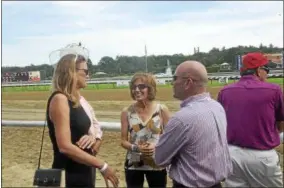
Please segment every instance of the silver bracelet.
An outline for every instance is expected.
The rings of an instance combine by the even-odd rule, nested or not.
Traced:
[[[108,167],[108,164],[106,163],[104,163],[103,167],[100,169],[98,170],[102,173],[104,173]]]

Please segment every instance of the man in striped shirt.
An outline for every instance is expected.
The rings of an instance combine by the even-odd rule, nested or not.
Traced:
[[[178,66],[173,77],[173,83],[174,97],[182,101],[180,110],[173,116],[165,127],[164,132],[161,136],[158,143],[155,148],[155,161],[157,165],[164,166],[170,165],[169,175],[173,180],[173,187],[221,187],[221,182],[232,172],[232,166],[229,154],[226,135],[226,129],[227,125],[225,112],[222,106],[216,101],[212,99],[206,91],[206,86],[208,81],[206,68],[201,63],[194,61],[186,61]]]

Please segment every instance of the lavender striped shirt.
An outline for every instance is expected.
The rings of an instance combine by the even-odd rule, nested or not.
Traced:
[[[181,184],[188,187],[209,187],[214,185],[225,179],[232,171],[232,165],[229,154],[226,135],[227,123],[224,109],[218,102],[210,98],[208,93],[202,94],[190,97],[181,103],[181,111],[179,111],[173,116],[165,127],[164,132],[161,136],[155,150],[155,163],[161,166],[166,166],[170,165],[169,175],[172,179]]]

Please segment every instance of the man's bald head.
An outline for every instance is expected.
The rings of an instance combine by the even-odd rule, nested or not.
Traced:
[[[182,63],[176,68],[176,72],[175,74],[179,76],[187,76],[191,78],[202,85],[203,86],[205,86],[207,84],[208,80],[207,71],[204,65],[201,63],[197,61],[186,61]]]

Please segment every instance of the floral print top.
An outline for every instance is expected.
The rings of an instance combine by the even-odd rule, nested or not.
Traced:
[[[151,117],[147,121],[143,122],[137,113],[134,108],[134,105],[131,105],[128,109],[129,135],[130,133],[130,143],[138,145],[138,143],[144,143],[146,142],[156,144],[158,141],[163,128],[161,117],[161,104],[157,104],[156,110],[154,112]],[[159,170],[164,169],[155,165],[155,163],[153,157],[155,156],[145,158],[141,154],[141,153],[130,151],[127,152],[125,168],[129,169],[142,170]]]

